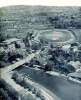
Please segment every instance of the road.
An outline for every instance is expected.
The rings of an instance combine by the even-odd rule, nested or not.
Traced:
[[[0,69],[0,71],[1,73],[0,74],[1,74],[1,78],[4,79],[11,86],[17,91],[19,92],[19,91],[23,91],[25,93],[26,92],[24,88],[14,82],[13,79],[11,78],[11,75],[10,75],[9,71],[11,71],[16,68],[25,63],[30,61],[35,55],[40,53],[40,50],[35,53],[30,54],[30,55],[23,59],[23,60],[21,60],[15,63],[15,64],[13,64],[2,69]],[[40,90],[41,89],[41,92],[45,96],[46,100],[61,100],[55,96],[53,93],[50,92],[49,90],[46,89],[40,85],[34,82],[32,83],[35,84],[36,87]],[[49,91],[51,95],[52,94],[52,96],[49,95],[49,93],[47,91]],[[25,92],[24,91],[25,91]],[[53,96],[53,97],[52,97]],[[54,97],[54,98],[53,98]]]
[[[1,78],[3,78],[5,81],[7,81],[7,83],[8,83],[14,87],[16,87],[15,89],[19,90],[18,89],[22,89],[22,88],[20,88],[20,86],[17,85],[12,79],[10,78],[9,73],[7,72],[12,71],[14,69],[24,64],[24,63],[29,62],[36,54],[39,54],[41,50],[37,51],[36,53],[33,53],[26,57],[26,58],[23,59],[23,60],[20,60],[17,62],[9,66],[7,66],[5,68],[1,69]],[[49,93],[47,93],[47,91],[50,91],[40,85],[36,83],[35,84],[37,84],[37,87],[40,89],[41,89],[42,92],[47,97],[47,100],[60,100],[60,99],[54,99],[54,98],[52,98],[53,96],[54,95],[55,98],[57,97],[54,94],[52,96],[49,95]],[[40,35],[41,32],[39,32],[39,34],[37,34],[37,36],[33,39],[38,40],[38,38]],[[72,41],[73,40],[73,38],[70,40],[69,41]],[[70,36],[73,37],[73,35]],[[50,92],[50,94],[53,94]],[[18,88],[17,88],[18,87]],[[40,87],[40,88],[39,87]]]
[[[12,86],[18,93],[20,93],[20,94],[24,93],[26,95],[26,93],[30,92],[31,95],[35,96],[35,94],[32,93],[32,91],[29,91],[27,90],[22,87],[19,84],[15,83],[15,81],[11,78],[11,74],[9,72],[5,72],[4,70],[2,71],[1,78],[4,79],[9,85]],[[30,83],[33,83],[32,85],[34,85],[38,90],[40,90],[42,94],[44,95],[44,97],[46,98],[46,100],[62,100],[58,98],[55,95],[48,90],[42,86],[28,79],[28,78],[25,78],[26,81],[28,82],[29,81]],[[50,94],[52,94],[52,96]],[[53,97],[52,97],[53,96]]]
[[[15,63],[5,67],[6,68],[1,69],[4,70],[6,72],[12,71],[14,69],[24,64],[25,63],[30,61],[35,55],[40,53],[41,50],[39,50],[35,53],[33,53],[29,55],[25,58],[22,60],[20,60]]]

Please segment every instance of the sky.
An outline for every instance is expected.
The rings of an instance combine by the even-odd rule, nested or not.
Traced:
[[[81,6],[81,0],[1,0],[3,1],[0,0],[0,7],[8,6],[13,5],[40,5],[53,6]]]

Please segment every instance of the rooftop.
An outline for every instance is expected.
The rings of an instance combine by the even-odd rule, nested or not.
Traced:
[[[4,41],[2,42],[8,44],[9,44],[16,41],[21,40],[17,38],[12,38]]]
[[[75,61],[77,62],[73,61],[71,61],[67,64],[71,64],[73,67],[78,68],[81,66],[81,65],[80,61]]]
[[[72,46],[70,44],[66,44],[68,45],[63,45],[62,48],[63,50],[67,50]]]

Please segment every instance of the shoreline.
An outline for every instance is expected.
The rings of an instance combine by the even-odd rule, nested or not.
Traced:
[[[81,84],[81,81],[80,81],[75,78],[73,78],[69,76],[69,77],[63,74],[58,73],[60,72],[52,71],[48,71],[44,73],[54,76],[62,77],[60,76],[65,77],[71,81]],[[39,70],[40,70],[40,69],[39,68]]]
[[[81,81],[80,81],[75,78],[73,78],[69,76],[68,78],[67,76],[67,79],[73,82],[75,82],[81,84]]]

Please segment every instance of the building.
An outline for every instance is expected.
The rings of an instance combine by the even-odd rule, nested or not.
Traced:
[[[76,68],[74,69],[79,69],[81,67],[81,63],[78,61],[71,61],[67,64],[73,65],[72,66]]]
[[[62,50],[67,51],[70,49],[71,45],[69,44],[65,45],[63,45],[62,48]]]
[[[17,41],[20,41],[20,39],[16,38],[13,38],[6,40],[1,43],[7,44],[8,44],[8,45]]]
[[[4,48],[2,47],[0,47],[0,53],[4,52]]]

